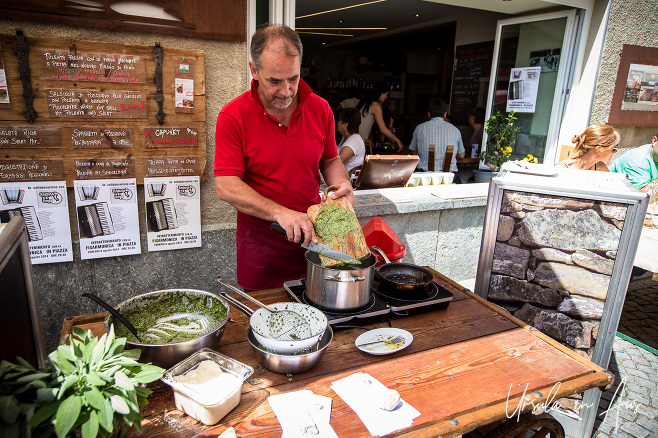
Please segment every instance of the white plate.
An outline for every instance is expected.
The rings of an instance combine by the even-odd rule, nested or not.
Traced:
[[[413,340],[412,334],[404,330],[395,328],[381,328],[368,331],[360,335],[355,341],[357,348],[364,352],[375,355],[382,355],[394,353],[408,346]],[[395,345],[387,344],[383,342],[375,344],[360,346],[359,345],[384,339],[396,337],[397,336],[401,336],[405,340]]]

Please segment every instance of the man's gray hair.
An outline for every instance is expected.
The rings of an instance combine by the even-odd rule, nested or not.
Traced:
[[[284,25],[266,25],[255,32],[252,37],[250,50],[251,58],[254,64],[256,70],[260,70],[261,66],[261,56],[268,43],[277,40],[281,39],[288,43],[284,45],[287,56],[299,56],[301,66],[303,50],[301,39],[297,33],[289,27]],[[294,48],[296,52],[292,50]]]

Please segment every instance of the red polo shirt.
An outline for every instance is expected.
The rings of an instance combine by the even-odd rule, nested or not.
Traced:
[[[252,81],[251,90],[239,96],[225,106],[218,115],[215,138],[216,144],[214,170],[214,176],[237,176],[261,195],[293,210],[305,212],[309,206],[320,202],[319,192],[320,178],[318,168],[321,158],[329,159],[337,156],[334,120],[330,105],[316,94],[300,79],[298,92],[299,102],[287,127],[265,111],[257,93],[258,81]],[[281,287],[284,281],[305,277],[306,265],[304,250],[297,244],[290,244],[283,235],[269,229],[269,223],[238,212],[237,235],[237,273],[240,286],[253,290]]]

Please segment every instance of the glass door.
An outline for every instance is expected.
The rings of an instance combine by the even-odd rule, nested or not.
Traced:
[[[573,56],[577,35],[577,15],[575,9],[552,13],[516,18],[498,22],[494,53],[494,62],[492,69],[486,115],[487,118],[496,112],[506,115],[515,110],[515,126],[521,128],[513,146],[511,160],[521,159],[530,154],[542,162],[551,162],[555,154],[560,125],[564,111],[566,95],[573,79]],[[486,133],[483,143],[486,144]]]

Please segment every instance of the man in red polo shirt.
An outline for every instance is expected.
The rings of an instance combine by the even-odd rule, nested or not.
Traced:
[[[319,202],[320,171],[328,184],[341,186],[332,196],[337,197],[345,195],[353,203],[353,196],[347,173],[338,156],[335,138],[334,118],[329,104],[314,93],[300,78],[302,45],[298,35],[287,26],[268,26],[257,31],[252,38],[250,67],[253,78],[251,90],[239,96],[225,106],[218,115],[215,139],[216,146],[214,170],[216,191],[219,198],[227,201],[238,210],[236,238],[238,284],[249,291],[281,287],[284,281],[306,277],[305,251],[300,245],[302,232],[306,244],[317,241],[312,224],[306,212],[308,207]],[[270,222],[277,222],[287,231],[287,239],[269,228]]]

